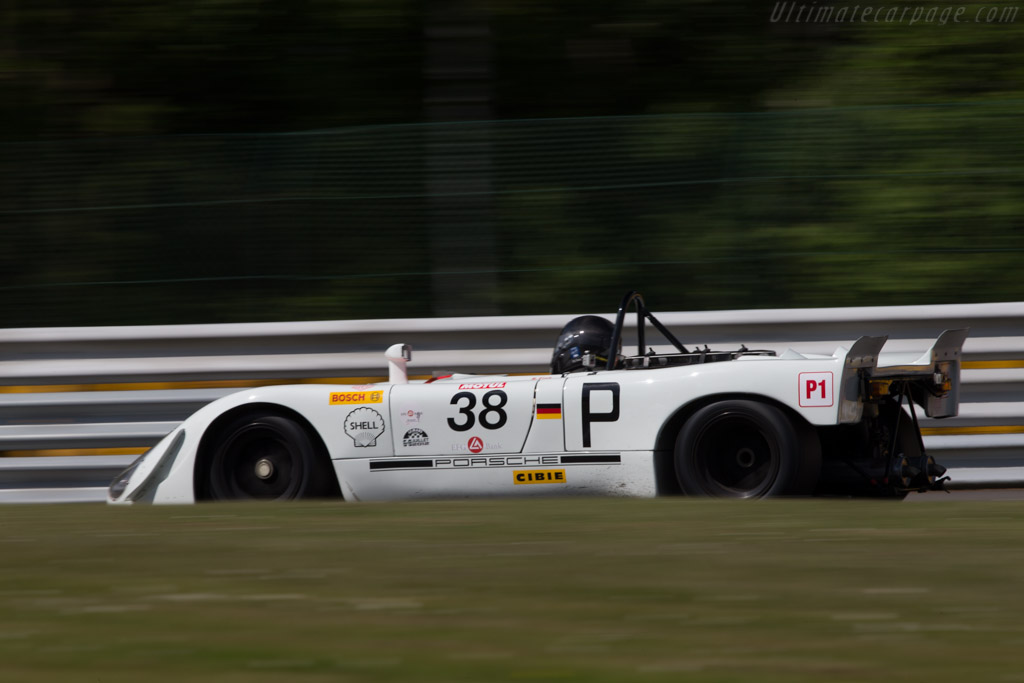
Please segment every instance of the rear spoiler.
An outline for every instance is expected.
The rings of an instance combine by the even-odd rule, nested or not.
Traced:
[[[870,380],[880,380],[875,384],[883,384],[885,380],[894,381],[905,380],[918,390],[911,392],[915,399],[924,409],[927,416],[937,418],[956,416],[958,412],[962,347],[969,333],[968,328],[944,331],[921,357],[904,358],[904,354],[893,354],[880,363],[881,351],[888,337],[862,337],[855,342],[846,356],[840,387],[839,423],[857,423],[862,417],[864,398],[873,395],[873,387],[869,386]]]

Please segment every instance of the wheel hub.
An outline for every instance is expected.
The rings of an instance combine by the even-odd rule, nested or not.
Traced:
[[[255,463],[254,472],[257,477],[262,480],[266,480],[272,477],[274,473],[274,466],[271,460],[266,458],[262,458]]]
[[[736,454],[736,464],[743,468],[750,468],[756,463],[756,454],[751,448],[743,447],[738,450]]]

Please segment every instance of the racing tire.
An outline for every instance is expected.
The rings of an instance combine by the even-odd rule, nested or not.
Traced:
[[[685,495],[728,498],[758,498],[785,495],[809,495],[814,490],[820,470],[821,461],[820,442],[810,425],[794,424],[781,409],[769,404],[748,400],[727,400],[707,405],[692,415],[681,428],[675,446],[675,468],[680,487]]]
[[[289,500],[332,496],[337,486],[326,455],[319,452],[313,439],[303,426],[294,420],[277,414],[260,413],[240,416],[220,430],[214,442],[208,463],[207,498],[213,500]]]

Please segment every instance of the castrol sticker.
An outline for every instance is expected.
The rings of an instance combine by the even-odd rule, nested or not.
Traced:
[[[799,407],[830,407],[834,405],[833,372],[807,372],[798,374]]]

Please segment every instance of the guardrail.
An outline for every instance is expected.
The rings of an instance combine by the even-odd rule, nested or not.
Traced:
[[[0,329],[0,488],[9,492],[57,483],[56,489],[66,491],[109,479],[110,473],[150,446],[189,414],[219,396],[256,384],[300,382],[341,383],[386,380],[385,348],[398,341],[412,344],[414,351],[410,374],[422,377],[454,371],[528,373],[545,371],[558,330],[572,315],[524,316],[123,327]],[[739,347],[801,350],[829,353],[863,335],[889,335],[886,350],[924,350],[943,329],[968,326],[972,332],[964,347],[960,417],[944,420],[922,420],[926,446],[944,463],[962,472],[962,484],[1018,484],[1024,461],[1024,302],[966,305],[660,313],[659,317],[684,343],[726,349]],[[649,328],[647,342],[657,350],[669,350],[668,343]]]

